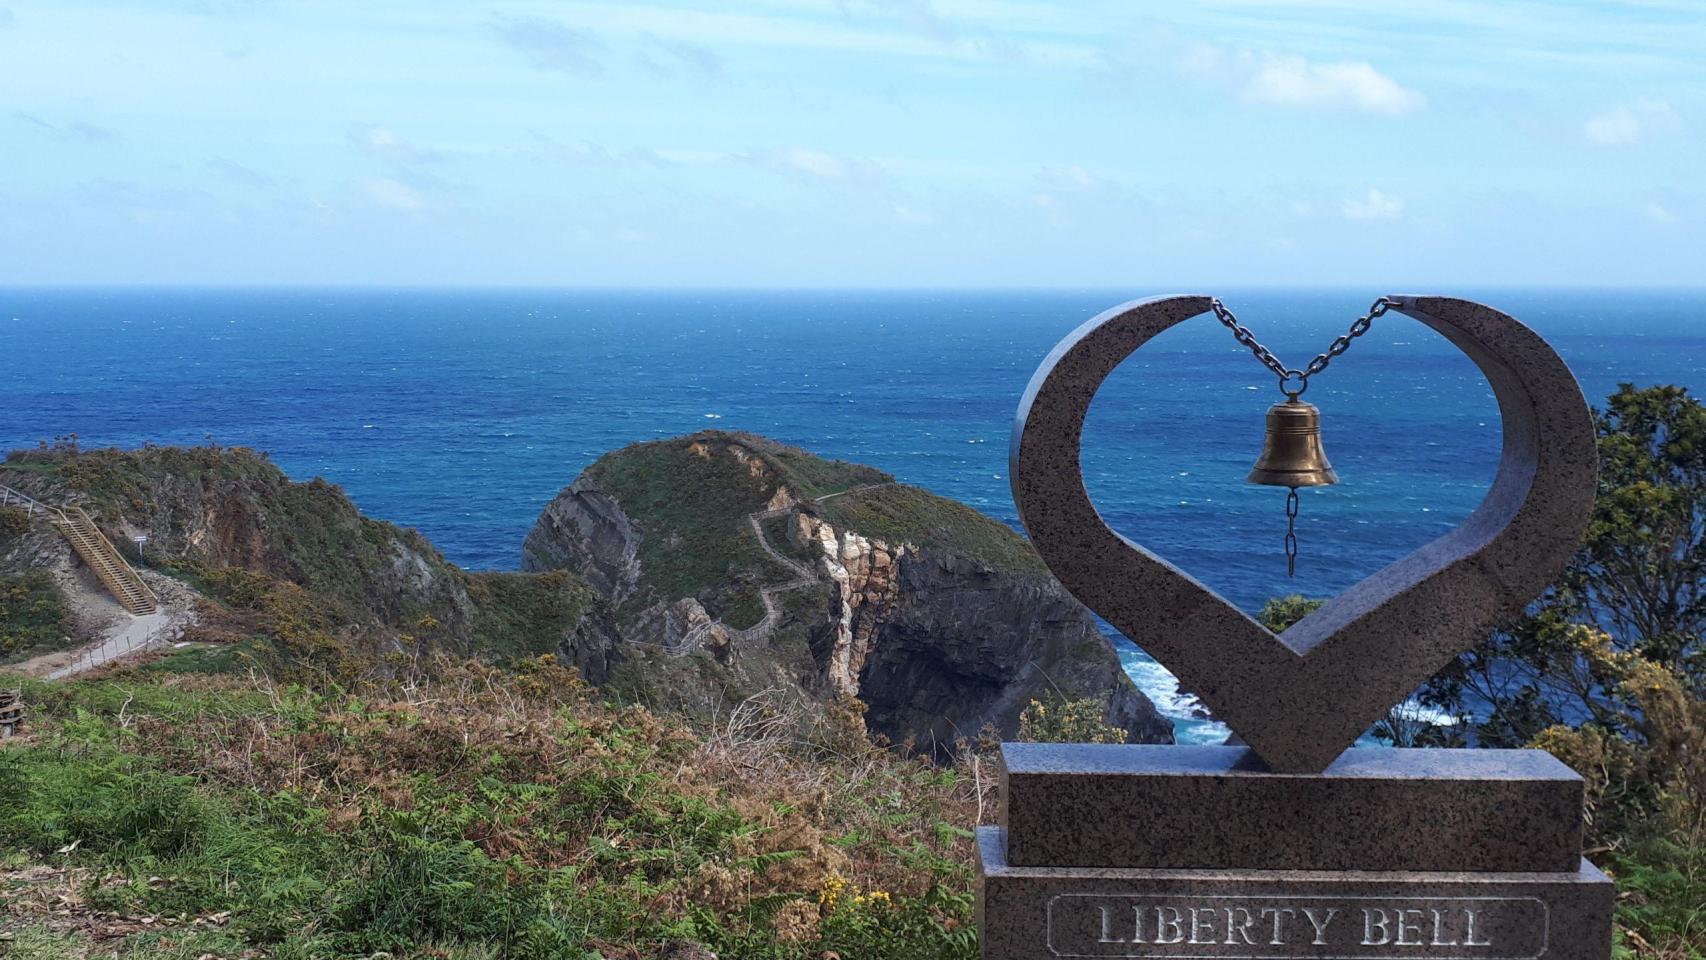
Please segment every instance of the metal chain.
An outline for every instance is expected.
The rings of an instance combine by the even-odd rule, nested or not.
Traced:
[[[1217,319],[1231,332],[1238,343],[1248,348],[1256,358],[1279,378],[1281,391],[1291,398],[1300,395],[1307,389],[1309,378],[1325,370],[1333,359],[1345,353],[1354,339],[1368,332],[1373,320],[1383,315],[1397,303],[1385,297],[1380,297],[1374,301],[1367,313],[1353,322],[1348,332],[1335,339],[1325,352],[1317,355],[1301,370],[1287,367],[1266,347],[1256,340],[1250,330],[1239,322],[1234,314],[1217,298],[1212,298],[1210,305]],[[1287,383],[1294,379],[1299,382],[1296,391],[1287,388]]]
[[[1295,526],[1299,508],[1299,499],[1297,488],[1293,487],[1289,490],[1286,502],[1286,514],[1288,519],[1287,530],[1284,542],[1288,571],[1288,577],[1294,577],[1298,547]]]

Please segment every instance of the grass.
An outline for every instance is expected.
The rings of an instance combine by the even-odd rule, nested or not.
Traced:
[[[156,673],[183,674],[240,675],[245,673],[256,663],[260,650],[256,641],[250,640],[235,644],[196,644],[180,649],[175,649],[158,658],[147,662],[144,669]]]
[[[56,931],[44,924],[13,931],[10,941],[0,941],[0,955],[10,960],[93,960],[97,957],[121,960],[200,960],[206,956],[223,957],[240,955],[245,949],[243,943],[220,931],[198,930],[164,930],[133,934],[117,938],[117,943],[98,946],[88,934],[80,931]]]
[[[1027,540],[1005,525],[970,507],[911,486],[894,484],[851,493],[816,504],[813,509],[834,525],[892,543],[909,542],[923,548],[944,550],[971,557],[1003,571],[1042,575],[1047,573],[1046,566]]]
[[[605,456],[588,469],[588,475],[598,486],[613,495],[642,531],[638,557],[644,576],[642,593],[629,602],[627,612],[635,612],[657,602],[692,596],[737,627],[757,623],[764,616],[757,588],[789,578],[789,574],[770,561],[753,538],[746,517],[765,508],[781,486],[797,497],[813,497],[891,478],[869,467],[827,460],[762,438],[711,431],[674,439],[634,445]]]
[[[593,595],[590,587],[565,572],[552,571],[538,574],[487,572],[466,575],[466,590],[476,609],[470,629],[472,649],[505,658],[529,657],[553,652],[563,636],[575,626]]]
[[[458,956],[642,958],[677,940],[703,943],[722,956],[802,960],[829,952],[875,960],[971,957],[969,839],[961,828],[974,804],[973,786],[951,771],[888,756],[848,739],[807,750],[778,741],[764,704],[747,705],[709,741],[640,709],[604,707],[559,668],[539,663],[511,677],[470,665],[448,665],[432,683],[344,692],[272,687],[246,680],[133,675],[59,685],[23,681],[34,718],[30,740],[0,749],[0,848],[78,875],[77,909],[126,915],[229,919],[199,942],[223,957],[235,943],[280,957]],[[15,931],[11,949],[164,958],[158,940],[91,944],[49,928],[55,915],[19,908],[0,928]]]

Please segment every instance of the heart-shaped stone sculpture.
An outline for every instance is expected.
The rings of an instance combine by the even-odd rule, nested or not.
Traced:
[[[1461,526],[1363,580],[1278,636],[1190,576],[1109,528],[1096,511],[1082,480],[1080,446],[1085,415],[1101,383],[1120,362],[1161,331],[1211,309],[1208,296],[1172,296],[1127,303],[1099,315],[1062,340],[1033,376],[1018,412],[1009,453],[1012,489],[1021,519],[1050,570],[1075,596],[1167,667],[1277,773],[1321,772],[1391,707],[1543,591],[1568,563],[1590,518],[1595,492],[1597,457],[1593,419],[1574,376],[1546,342],[1515,319],[1480,303],[1447,297],[1394,297],[1395,309],[1435,329],[1476,362],[1496,394],[1503,426],[1502,460],[1488,496]]]

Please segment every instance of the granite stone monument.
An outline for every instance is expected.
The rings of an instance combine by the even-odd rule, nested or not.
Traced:
[[[1451,958],[1465,960],[1605,960],[1610,954],[1612,883],[1580,855],[1583,781],[1549,754],[1532,750],[1421,750],[1353,747],[1358,737],[1420,684],[1538,595],[1564,569],[1590,517],[1597,460],[1592,416],[1570,371],[1545,341],[1513,318],[1479,303],[1447,297],[1391,297],[1392,309],[1435,329],[1477,363],[1497,397],[1504,435],[1500,467],[1486,499],[1460,527],[1374,574],[1277,636],[1185,573],[1107,527],[1084,489],[1079,450],[1086,411],[1107,374],[1157,333],[1211,309],[1209,296],[1171,296],[1124,304],[1091,320],[1054,348],[1028,385],[1013,431],[1010,476],[1021,519],[1052,572],[1076,596],[1166,666],[1236,733],[1234,744],[1222,746],[1004,744],[1000,824],[979,829],[980,921],[988,960],[1058,957],[1249,958]]]

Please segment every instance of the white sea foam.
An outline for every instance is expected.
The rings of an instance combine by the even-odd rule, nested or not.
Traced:
[[[1217,744],[1225,742],[1231,731],[1226,725],[1209,717],[1206,707],[1191,693],[1182,691],[1176,678],[1164,667],[1132,644],[1116,635],[1114,642],[1123,667],[1134,683],[1152,702],[1160,714],[1173,722],[1176,742],[1180,744]],[[1453,726],[1458,722],[1452,715],[1410,699],[1400,708],[1408,717],[1437,726]],[[1384,746],[1383,742],[1368,734],[1357,741],[1357,746]]]

